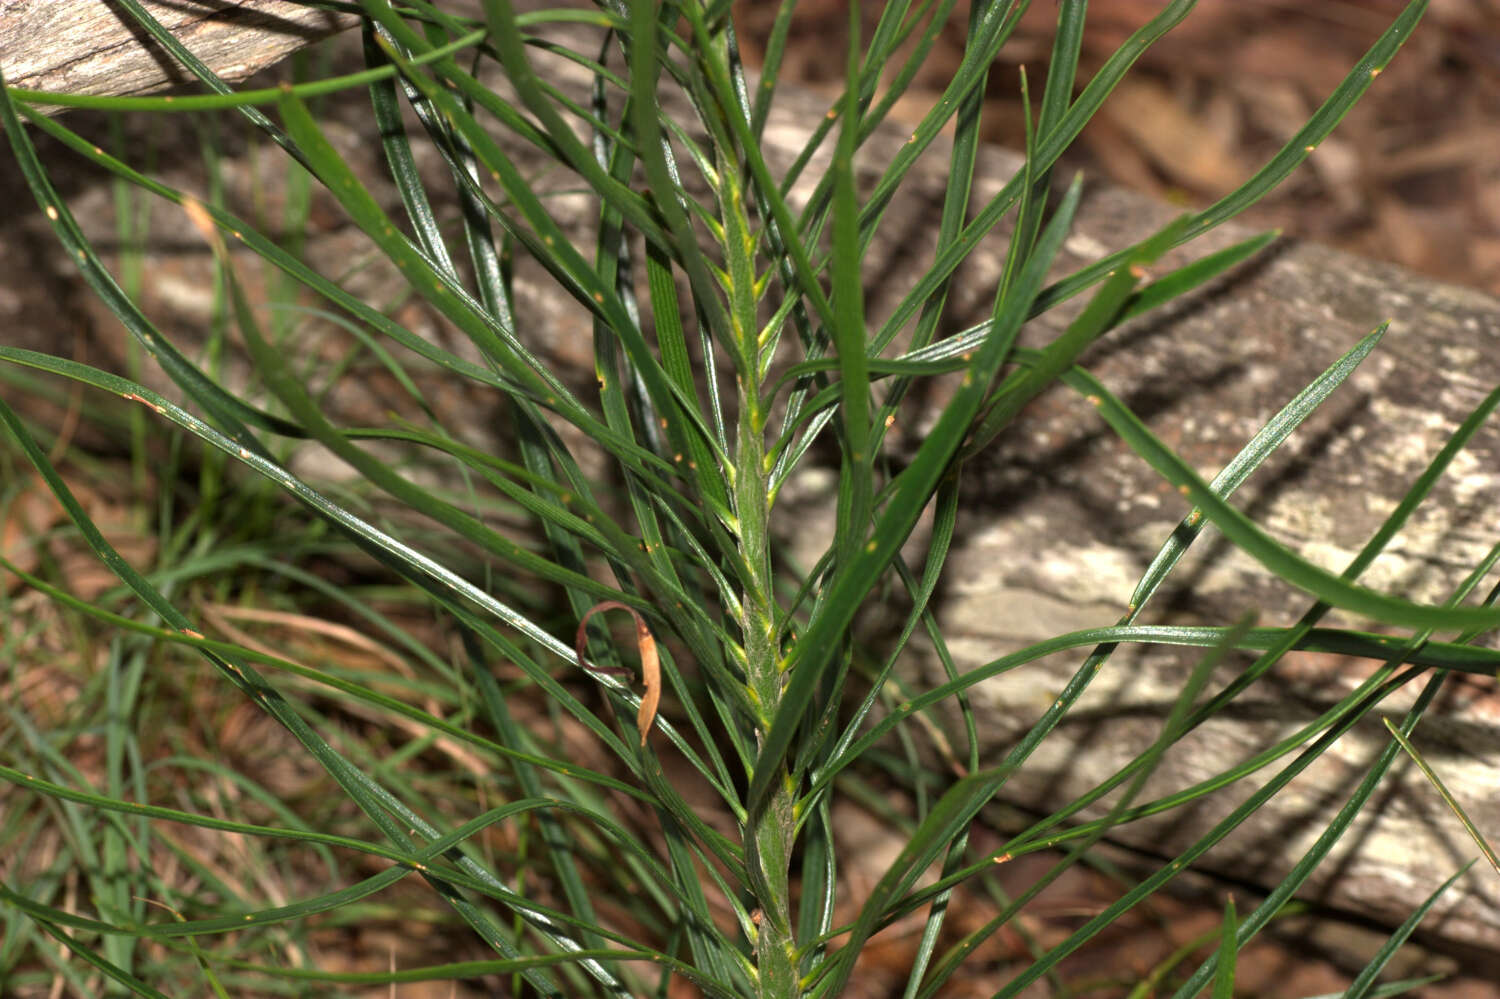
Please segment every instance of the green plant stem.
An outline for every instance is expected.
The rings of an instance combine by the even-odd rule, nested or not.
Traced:
[[[777,634],[778,610],[774,599],[770,525],[771,504],[770,465],[765,448],[768,412],[762,405],[760,365],[747,362],[738,371],[740,397],[734,493],[741,555],[747,569],[740,607],[747,687],[757,711],[758,749],[781,705],[784,682]],[[762,915],[755,941],[761,998],[797,996],[797,965],[789,871],[796,826],[795,807],[796,789],[786,774],[763,808],[750,812],[746,833],[747,864]],[[732,286],[729,299],[738,307],[731,326],[742,339],[738,347],[742,358],[756,358],[755,297],[736,295]],[[721,199],[728,230],[736,226],[748,231],[738,191]],[[733,286],[738,269],[732,263],[728,270]],[[727,239],[726,246],[747,245],[743,240]],[[753,281],[753,267],[744,271]],[[737,254],[730,249],[731,262]]]

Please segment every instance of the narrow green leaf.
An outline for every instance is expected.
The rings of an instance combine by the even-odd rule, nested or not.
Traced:
[[[1221,939],[1218,957],[1218,967],[1214,982],[1213,999],[1233,999],[1236,969],[1237,947],[1237,919],[1233,895],[1226,898],[1224,915],[1221,931]]]
[[[1118,324],[1121,313],[1147,266],[1155,262],[1178,238],[1186,222],[1186,217],[1180,217],[1134,248],[1122,264],[1099,289],[1085,309],[1054,342],[1043,348],[1036,363],[1021,369],[1007,379],[987,402],[989,410],[972,433],[960,455],[967,457],[979,452],[1033,399],[1073,364],[1084,350],[1106,332]]]
[[[1332,392],[1346,380],[1383,338],[1386,327],[1380,327],[1364,337],[1280,410],[1210,482],[1209,488],[1226,501],[1249,477]],[[1196,509],[1186,516],[1163,544],[1143,574],[1128,603],[1133,615],[1143,607],[1206,525],[1201,514]]]
[[[290,91],[300,99],[310,99],[366,86],[375,81],[395,76],[395,67],[384,67],[303,83],[211,95],[127,96],[106,97],[63,92],[41,91],[17,87],[5,87],[6,93],[11,99],[30,105],[35,104],[116,112],[149,112],[153,113],[217,111],[276,104]],[[425,53],[413,62],[423,65],[447,58],[482,41],[487,32],[476,29],[441,47]]]
[[[1198,288],[1253,256],[1279,236],[1273,231],[1260,234],[1187,264],[1148,284],[1129,297],[1119,317],[1121,323],[1174,300]],[[985,322],[966,329],[920,350],[914,350],[897,358],[898,362],[920,364],[955,358],[974,349],[987,334],[989,323]],[[912,373],[923,373],[921,368]]]
[[[459,279],[420,175],[402,117],[394,80],[384,79],[370,83],[371,105],[388,166],[422,250],[448,280],[457,284]],[[363,39],[366,64],[372,67],[387,63],[370,24],[363,24]]]
[[[834,207],[832,280],[834,323],[831,331],[840,371],[842,429],[843,433],[835,546],[840,562],[852,561],[868,527],[873,497],[873,457],[871,453],[870,388],[867,368],[862,257],[858,242],[858,201],[855,189],[854,157],[859,114],[856,83],[858,72],[858,18],[851,15],[849,29],[852,34],[847,58],[845,100],[832,167]]]
[[[984,86],[980,85],[972,89],[965,97],[956,115],[952,151],[936,237],[939,247],[955,237],[964,224],[974,183],[974,170],[981,139],[981,118],[985,102]],[[930,344],[944,312],[950,283],[945,282],[923,305],[908,351],[920,350]],[[887,389],[873,424],[875,436],[871,449],[878,449],[888,427],[895,419],[909,386],[909,379],[897,378]],[[929,44],[947,18],[949,11],[945,7],[934,12],[931,26],[922,38]],[[970,5],[969,25],[971,34],[985,11],[983,5]],[[797,422],[799,415],[797,406],[790,406],[786,421],[789,428]],[[817,411],[816,397],[811,406]],[[914,73],[917,64],[909,62]]]
[[[1248,518],[1219,498],[1186,463],[1167,448],[1094,377],[1076,368],[1063,376],[1070,386],[1085,395],[1122,439],[1220,529],[1224,536],[1284,580],[1327,602],[1389,623],[1420,629],[1491,627],[1500,625],[1500,609],[1423,606],[1354,585],[1311,563],[1279,544]],[[1500,402],[1500,388],[1489,394],[1470,420],[1482,423]]]
[[[1405,942],[1438,900],[1459,878],[1466,874],[1475,861],[1471,860],[1452,875],[1441,885],[1394,931],[1346,990],[1342,999],[1363,999],[1367,996],[1373,997],[1381,993],[1393,994],[1387,990],[1402,983],[1393,983],[1385,989],[1371,991],[1375,978]],[[1392,725],[1388,719],[1384,719],[1392,732],[1400,739],[1399,730]]]
[[[1433,974],[1416,978],[1406,979],[1371,988],[1365,994],[1367,999],[1388,999],[1421,989],[1426,985],[1441,981],[1446,977],[1441,974]],[[1342,999],[1344,993],[1326,993],[1309,999]]]

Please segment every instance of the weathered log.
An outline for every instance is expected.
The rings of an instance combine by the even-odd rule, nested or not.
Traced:
[[[1083,359],[1168,442],[1207,475],[1217,470],[1267,418],[1362,335],[1388,318],[1392,329],[1378,352],[1235,500],[1281,541],[1339,572],[1459,421],[1500,377],[1500,301],[1319,246],[1286,240],[1218,285],[1113,334]],[[1107,431],[1089,405],[1060,387],[1038,398],[1010,431],[966,468],[967,495],[948,575],[936,603],[949,645],[964,669],[1061,632],[1115,622],[1152,553],[1187,511],[1185,503]],[[1398,921],[1475,850],[1421,774],[1407,766],[1389,780],[1308,889],[1326,901],[1375,918]],[[1169,652],[1122,650],[1098,676],[1081,706],[1003,791],[1007,803],[1040,811],[1076,795],[1151,743],[1180,687],[1191,659]],[[1413,599],[1440,601],[1495,540],[1494,500],[1500,493],[1500,436],[1486,428],[1363,582]],[[1166,756],[1143,797],[1187,786],[1252,755],[1298,727],[1369,672],[1370,664],[1322,656],[1296,656]],[[1300,856],[1389,737],[1377,720],[1361,725],[1199,865],[1241,879],[1270,885]],[[1146,615],[1147,622],[1226,624],[1256,608],[1262,623],[1291,623],[1310,602],[1208,532]],[[1416,741],[1483,830],[1500,829],[1498,701],[1486,682],[1452,682],[1440,707],[1417,731]],[[888,214],[867,262],[873,320],[889,309],[930,254],[947,161],[941,143],[926,155]],[[1040,714],[1083,658],[1057,657],[985,682],[973,692],[990,763]],[[1164,205],[1091,183],[1063,262],[1070,269],[1145,236],[1174,214]],[[537,268],[518,266],[518,326],[561,365],[587,359],[588,320]],[[1486,870],[1475,868],[1427,920],[1426,927],[1458,940],[1500,945],[1500,906]],[[1161,854],[1179,850],[1205,832],[1249,791],[1230,791],[1201,806],[1116,830],[1119,842]],[[825,476],[799,482],[777,514],[792,551],[814,553],[831,532]],[[777,166],[788,164],[827,107],[821,99],[783,86],[765,141],[765,154]],[[1003,259],[1004,233],[996,233],[966,264],[951,299],[955,326],[981,318]],[[358,110],[336,109],[335,139],[367,181],[389,195]],[[357,237],[333,227],[311,235],[307,257],[333,274],[354,254]],[[860,160],[869,181],[907,137],[889,123],[872,136]],[[1020,163],[1014,154],[987,149],[980,159],[981,197],[997,189]],[[175,256],[156,280],[207,287],[207,259]],[[195,303],[159,286],[153,301],[167,326],[180,306],[184,331],[202,322]],[[1192,256],[1243,238],[1249,231],[1225,225],[1187,249]],[[152,219],[152,236],[169,245],[186,226],[172,209]],[[578,233],[588,226],[584,199],[549,200]],[[1027,335],[1040,342],[1057,333],[1068,310],[1040,318]],[[373,266],[350,280],[374,293],[396,277]],[[905,668],[911,677],[937,678],[931,659],[913,654]],[[571,185],[516,149],[546,187]],[[892,439],[897,451],[924,429],[918,413]],[[572,64],[547,60],[552,80],[577,85]],[[1211,691],[1233,678],[1243,658],[1214,674]],[[0,225],[40,227],[34,218]],[[88,224],[107,235],[104,217]],[[1244,782],[1258,788],[1269,771]]]
[[[0,0],[0,66],[9,85],[28,89],[103,96],[146,94],[197,80],[117,5],[99,0]],[[352,17],[282,0],[143,0],[142,6],[218,75],[234,83],[357,21]]]

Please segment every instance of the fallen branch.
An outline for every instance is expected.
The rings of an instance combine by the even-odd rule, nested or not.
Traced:
[[[8,85],[27,89],[104,96],[141,95],[187,84],[198,85],[196,79],[115,4],[96,0],[0,0],[0,65]],[[142,6],[212,70],[227,81],[237,82],[297,51],[357,22],[356,18],[284,0],[141,0]]]

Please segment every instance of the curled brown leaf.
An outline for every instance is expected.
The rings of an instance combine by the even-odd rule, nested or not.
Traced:
[[[576,663],[579,667],[590,671],[603,672],[588,664],[585,657],[587,638],[586,625],[594,613],[616,609],[630,612],[636,624],[638,651],[640,656],[644,689],[637,717],[637,724],[642,748],[646,745],[648,735],[657,713],[661,695],[661,671],[655,640],[643,616],[633,607],[618,601],[608,600],[596,604],[585,613],[578,626],[575,638]]]

